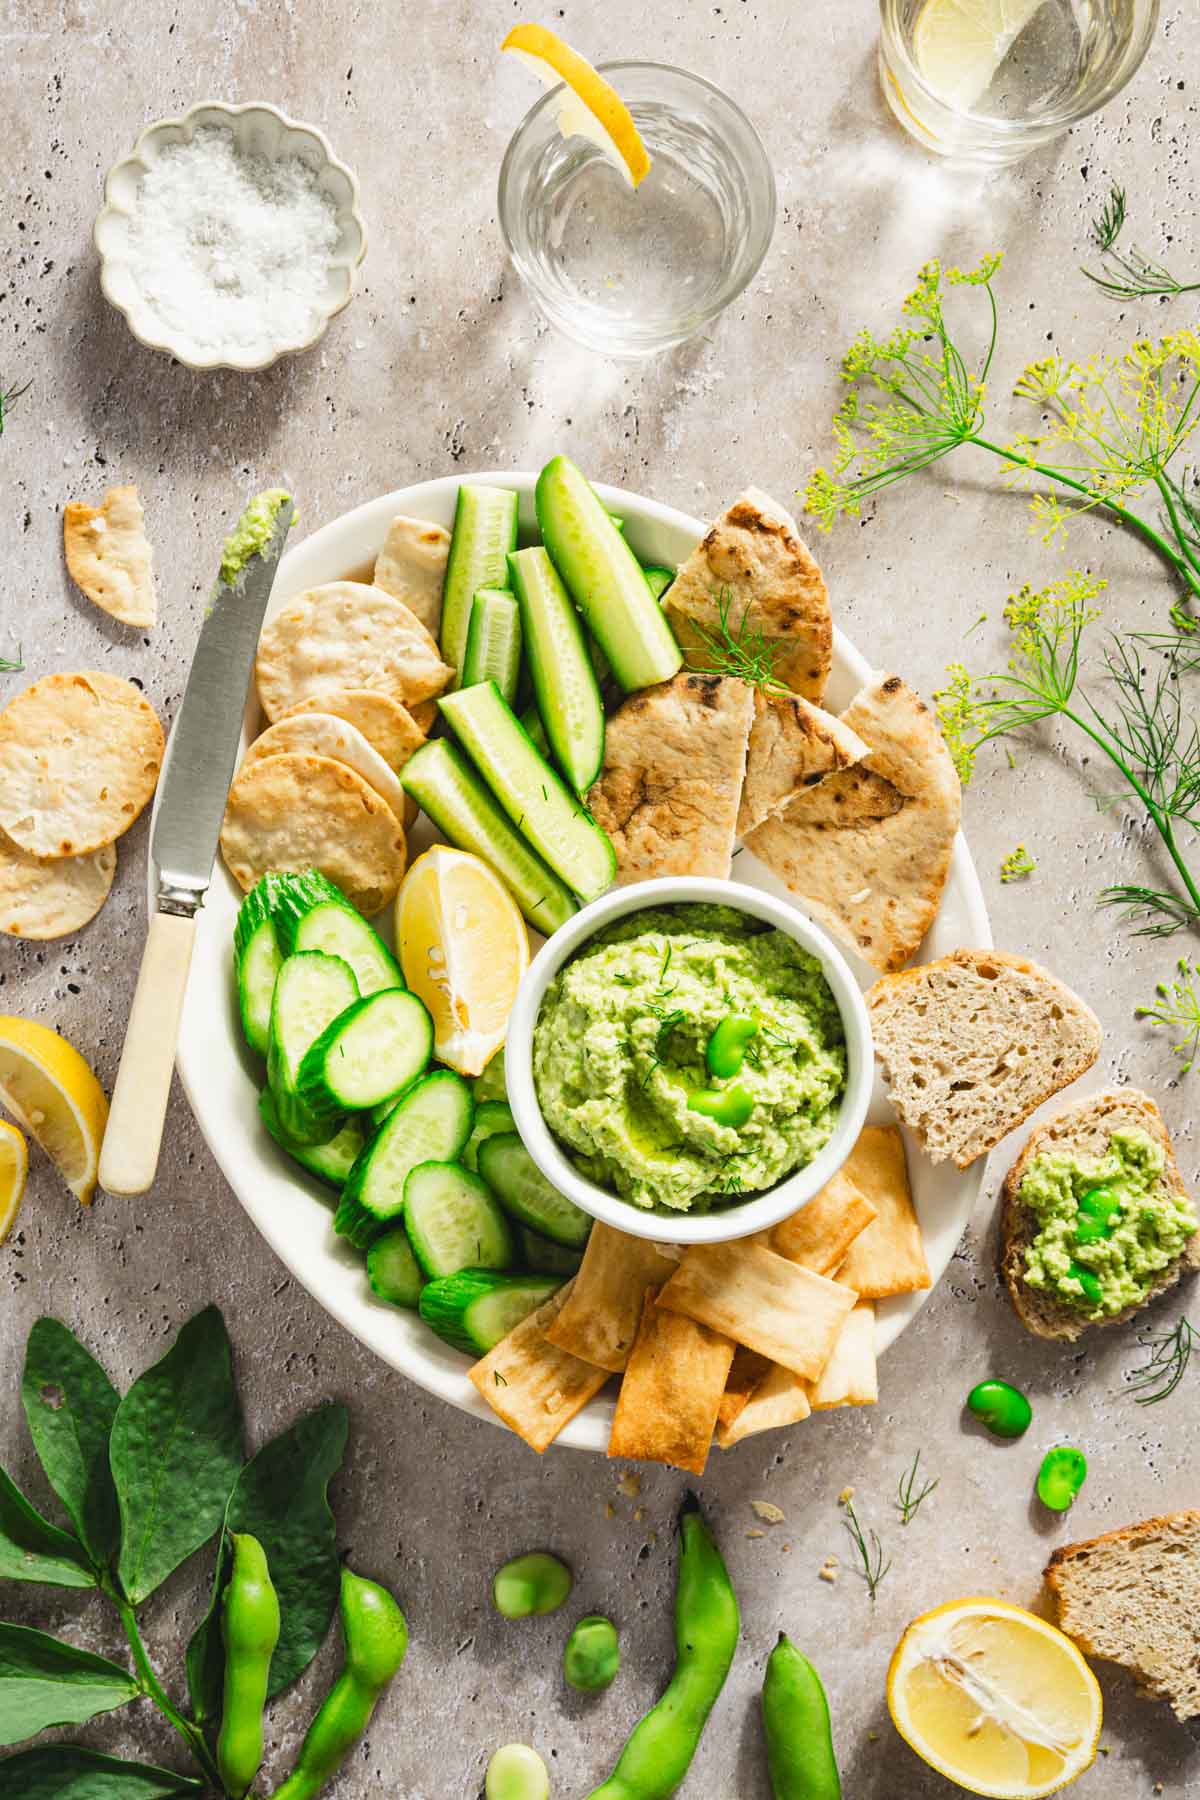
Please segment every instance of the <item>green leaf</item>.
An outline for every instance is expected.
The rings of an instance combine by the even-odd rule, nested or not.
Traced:
[[[326,1491],[344,1456],[348,1424],[346,1408],[332,1403],[314,1410],[265,1446],[242,1470],[226,1513],[228,1531],[253,1534],[263,1546],[281,1607],[281,1633],[272,1661],[268,1693],[273,1696],[292,1682],[309,1664],[326,1635],[338,1600],[340,1577],[334,1521]],[[188,1678],[194,1716],[202,1724],[217,1717],[221,1706],[224,1659],[218,1603],[229,1572],[228,1538],[224,1536],[219,1550],[210,1610],[192,1638],[187,1655]]]
[[[74,1588],[95,1586],[95,1578],[88,1567],[83,1547],[74,1536],[53,1525],[39,1514],[0,1467],[0,1579],[40,1582]]]
[[[118,1572],[126,1595],[137,1606],[218,1530],[242,1461],[241,1416],[233,1378],[229,1340],[220,1311],[210,1306],[183,1326],[168,1354],[138,1379],[120,1404],[112,1431],[110,1458],[120,1508],[122,1535]]]
[[[175,1796],[199,1793],[204,1782],[163,1768],[120,1760],[79,1746],[64,1744],[35,1748],[0,1761],[0,1792],[9,1800],[171,1800]]]
[[[47,1316],[36,1321],[28,1338],[21,1396],[33,1442],[48,1479],[96,1566],[103,1569],[111,1563],[119,1538],[118,1510],[108,1459],[110,1433],[119,1402],[118,1393],[99,1364],[59,1320]]]
[[[40,1632],[14,1624],[0,1623],[0,1745],[15,1744],[50,1726],[80,1724],[140,1697],[141,1689],[131,1674],[120,1666]]]

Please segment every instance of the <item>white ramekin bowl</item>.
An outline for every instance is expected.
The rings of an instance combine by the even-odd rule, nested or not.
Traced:
[[[846,1160],[863,1127],[872,1091],[873,1053],[870,1023],[860,989],[844,958],[825,933],[790,904],[733,881],[693,877],[661,879],[612,890],[584,908],[543,945],[523,978],[511,1015],[506,1046],[506,1084],[517,1130],[541,1172],[557,1188],[595,1218],[631,1235],[666,1243],[692,1244],[730,1240],[773,1226],[810,1200]],[[533,1032],[547,988],[569,958],[604,927],[631,913],[685,903],[729,906],[780,929],[819,961],[842,1016],[848,1056],[847,1082],[835,1131],[815,1159],[761,1194],[709,1213],[697,1214],[645,1210],[588,1180],[577,1170],[546,1125],[537,1100],[532,1067]]]
[[[366,246],[366,228],[359,209],[359,184],[349,167],[337,159],[320,129],[294,120],[264,101],[237,105],[204,101],[179,117],[160,120],[143,129],[131,153],[112,167],[106,180],[104,204],[94,226],[94,240],[100,255],[100,282],[105,296],[123,314],[135,338],[149,348],[166,352],[193,369],[234,368],[246,371],[267,368],[282,356],[310,349],[323,334],[330,320],[349,303]],[[325,295],[311,329],[301,340],[278,338],[259,349],[209,348],[169,329],[139,290],[128,261],[128,231],[142,178],[166,147],[193,139],[198,128],[213,125],[230,129],[240,150],[272,158],[297,156],[310,168],[336,208],[338,238],[327,267]]]

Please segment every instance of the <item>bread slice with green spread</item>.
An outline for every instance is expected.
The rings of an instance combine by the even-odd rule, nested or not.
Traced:
[[[1168,1700],[1181,1722],[1200,1717],[1200,1511],[1189,1510],[1151,1519],[1055,1551],[1043,1575],[1055,1605],[1058,1624],[1087,1655],[1115,1662],[1131,1670],[1144,1697]]]
[[[1090,1326],[1115,1324],[1126,1320],[1200,1264],[1200,1229],[1185,1235],[1188,1214],[1195,1217],[1160,1110],[1152,1098],[1136,1088],[1116,1088],[1091,1095],[1035,1128],[1004,1183],[1000,1268],[1019,1318],[1029,1331],[1045,1339],[1073,1342]],[[1084,1251],[1080,1267],[1092,1263],[1105,1292],[1101,1304],[1090,1303],[1068,1276],[1069,1293],[1056,1285],[1053,1268],[1073,1253],[1064,1213],[1074,1195],[1111,1187],[1118,1198],[1125,1164],[1135,1193],[1148,1184],[1158,1220],[1143,1212],[1137,1228],[1126,1233],[1127,1249],[1118,1223],[1111,1250],[1102,1239]]]
[[[960,949],[941,959],[879,980],[866,994],[876,1053],[884,1068],[893,1105],[935,1163],[950,1159],[965,1169],[1094,1063],[1102,1040],[1101,1025],[1089,1008],[1059,980],[1032,961],[995,950]]]

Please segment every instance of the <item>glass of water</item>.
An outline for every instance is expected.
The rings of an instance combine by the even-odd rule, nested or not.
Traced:
[[[880,73],[885,97],[901,124],[929,150],[982,163],[1008,164],[1067,131],[1071,125],[1106,104],[1131,79],[1144,58],[1158,20],[1159,0],[881,0]]]
[[[721,312],[754,278],[769,245],[775,222],[775,181],[763,147],[748,119],[725,94],[698,76],[656,63],[616,62],[599,68],[630,110],[653,164],[636,190],[588,138],[561,136],[557,111],[561,90],[550,91],[530,110],[508,147],[500,173],[498,217],[515,268],[552,324],[578,342],[611,356],[643,357],[681,343]]]

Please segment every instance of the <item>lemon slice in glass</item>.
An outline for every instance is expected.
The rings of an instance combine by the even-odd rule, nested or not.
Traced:
[[[906,1630],[889,1666],[887,1693],[890,1715],[902,1737],[929,1766],[967,1792],[997,1800],[1040,1800],[1073,1782],[1094,1761],[1102,1720],[1102,1699],[1096,1678],[1074,1643],[1055,1627],[1018,1607],[998,1599],[971,1597],[943,1605],[918,1617]]]
[[[38,1142],[74,1195],[85,1205],[92,1199],[97,1181],[99,1153],[108,1115],[108,1102],[91,1068],[69,1042],[52,1029],[19,1016],[0,1017],[0,1102]]]
[[[986,91],[1017,38],[1045,0],[926,0],[914,26],[913,58],[924,81],[946,105],[962,113],[970,112]]]
[[[4,1242],[14,1223],[21,1204],[27,1174],[27,1146],[23,1134],[8,1122],[0,1120],[0,1245]]]
[[[518,56],[548,88],[564,87],[557,108],[559,128],[564,137],[581,135],[592,141],[635,189],[649,171],[651,160],[629,110],[612,87],[591,64],[546,27],[523,23],[509,32],[500,48]]]
[[[504,1042],[515,993],[529,962],[529,943],[524,921],[510,893],[491,868],[475,855],[439,844],[417,859],[404,879],[396,900],[396,938],[404,979],[429,1010],[434,1023],[434,1046],[436,1058],[464,1076],[477,1076]]]

